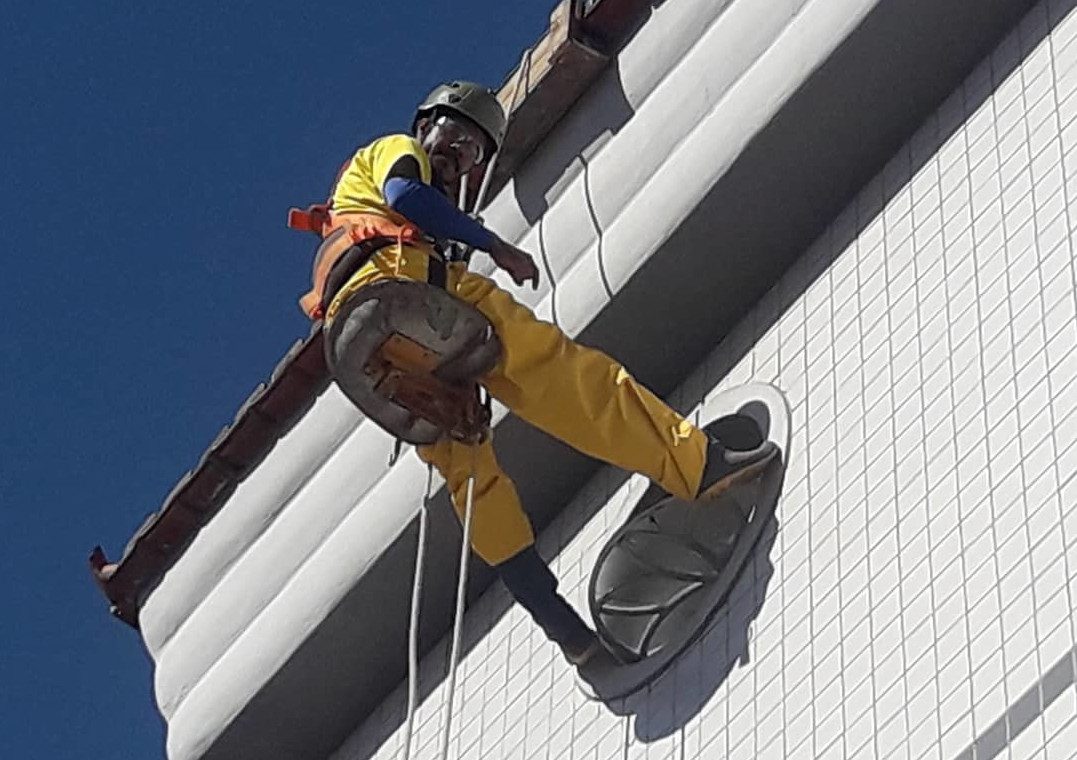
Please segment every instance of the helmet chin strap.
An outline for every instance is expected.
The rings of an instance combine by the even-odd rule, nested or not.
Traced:
[[[465,173],[460,176],[458,191],[458,206],[461,211],[467,213],[467,199],[470,173]]]

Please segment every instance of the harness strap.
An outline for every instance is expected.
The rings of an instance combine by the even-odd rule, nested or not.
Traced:
[[[359,269],[367,263],[379,250],[395,243],[402,246],[403,242],[400,236],[393,238],[382,235],[364,239],[350,247],[333,262],[325,279],[319,313],[325,314],[335,296]],[[430,255],[427,259],[427,282],[443,290],[447,289],[447,267],[443,258]]]
[[[443,259],[438,257],[428,256],[427,275],[427,279],[428,283],[443,290],[447,289],[447,268]]]
[[[401,223],[380,215],[364,213],[333,213],[326,204],[316,204],[305,211],[293,208],[289,213],[289,227],[316,232],[323,240],[314,259],[312,275],[312,289],[299,300],[303,311],[315,320],[324,318],[326,308],[337,291],[377,250],[395,241],[402,245],[420,239],[422,231],[408,222]],[[342,270],[335,267],[344,257],[350,260]],[[331,274],[335,288],[328,287]]]
[[[310,205],[305,210],[294,207],[289,209],[288,213],[287,224],[289,228],[313,233],[321,237],[325,226],[330,223],[331,215],[330,207],[328,203]]]
[[[359,269],[367,263],[377,251],[394,243],[396,239],[384,236],[376,236],[362,241],[347,248],[332,264],[325,279],[322,291],[322,296],[319,306],[321,314],[325,314],[335,296]]]

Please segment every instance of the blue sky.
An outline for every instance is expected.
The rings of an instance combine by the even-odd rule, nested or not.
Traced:
[[[150,758],[163,756],[164,728],[154,705],[151,666],[137,634],[111,618],[87,571],[86,556],[98,542],[115,558],[146,515],[153,511],[295,339],[308,331],[295,299],[306,288],[313,238],[284,228],[286,208],[322,199],[339,165],[362,141],[409,126],[413,106],[439,80],[467,77],[496,86],[545,27],[553,2],[527,5],[488,0],[365,2],[25,3],[5,8],[0,35],[0,173],[0,211],[6,272],[0,279],[0,328],[5,359],[0,384],[0,562],[5,588],[0,625],[0,758]]]

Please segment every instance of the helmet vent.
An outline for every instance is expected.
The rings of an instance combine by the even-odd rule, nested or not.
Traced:
[[[419,119],[443,111],[449,111],[468,119],[478,126],[486,134],[490,141],[491,153],[495,150],[499,149],[505,135],[507,123],[506,114],[495,93],[481,85],[463,80],[453,80],[434,89],[418,107],[412,125],[413,132]]]

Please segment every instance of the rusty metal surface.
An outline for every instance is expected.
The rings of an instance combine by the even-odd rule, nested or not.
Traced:
[[[296,343],[281,360],[267,383],[260,384],[238,411],[232,424],[222,430],[202,456],[197,466],[182,477],[166,498],[160,509],[149,517],[128,544],[119,562],[110,562],[100,547],[94,548],[89,560],[94,579],[108,600],[112,614],[137,629],[140,607],[162,576],[181,555],[200,530],[224,505],[240,483],[259,465],[280,438],[298,422],[330,382],[323,354],[321,323],[316,323],[307,338]]]
[[[552,12],[548,29],[498,89],[498,97],[509,116],[506,138],[486,198],[493,198],[513,174],[608,65],[617,52],[650,14],[651,3],[639,0],[563,0]],[[481,178],[474,178],[476,189]]]

